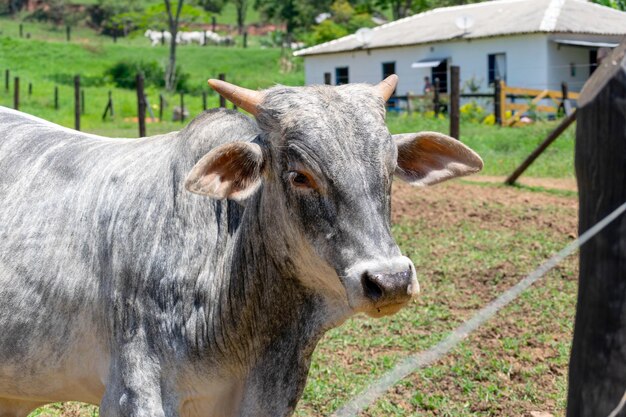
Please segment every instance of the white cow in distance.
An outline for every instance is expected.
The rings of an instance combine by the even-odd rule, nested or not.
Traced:
[[[194,31],[190,32],[178,32],[176,38],[177,43],[184,45],[196,43],[200,45],[204,45],[204,34],[200,31]]]
[[[218,45],[220,44],[222,40],[222,36],[217,33],[210,30],[206,30],[205,32],[206,36],[206,42],[212,44]]]
[[[222,36],[217,33],[210,30],[204,32],[200,31],[181,31],[176,33],[176,43],[182,45],[196,44],[201,45],[209,44],[218,45],[234,45],[234,39],[231,35]],[[151,41],[151,45],[155,46],[162,42],[162,38],[168,44],[172,38],[171,32],[165,31],[149,30],[145,31],[145,36]]]
[[[147,29],[144,36],[148,38],[151,42],[151,46],[155,46],[162,42],[163,38],[165,43],[170,43],[172,36],[169,31],[160,31]]]

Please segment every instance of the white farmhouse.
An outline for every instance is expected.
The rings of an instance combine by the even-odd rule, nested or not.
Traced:
[[[461,84],[472,81],[480,86],[480,91],[487,92],[496,78],[503,79],[508,85],[527,88],[560,90],[561,82],[567,82],[571,91],[579,91],[597,64],[598,56],[607,53],[606,48],[616,47],[626,34],[626,13],[581,0],[497,0],[480,3],[435,9],[377,27],[365,34],[352,35],[297,51],[293,55],[304,56],[306,84],[361,82],[375,83],[394,72],[401,78],[396,93],[403,96],[408,92],[421,95],[427,82],[439,78],[441,92],[447,92],[449,81],[449,66],[455,65],[461,68]]]

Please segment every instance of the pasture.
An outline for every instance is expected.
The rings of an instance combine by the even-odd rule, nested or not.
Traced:
[[[393,232],[403,252],[415,262],[422,291],[418,299],[395,316],[379,319],[356,316],[326,335],[316,349],[305,393],[295,415],[302,417],[327,416],[409,354],[426,349],[443,339],[450,331],[573,239],[577,232],[577,202],[573,168],[573,129],[569,129],[529,170],[518,187],[504,187],[492,178],[509,174],[555,125],[547,122],[519,129],[495,127],[466,122],[461,125],[462,141],[482,155],[486,165],[481,175],[420,190],[395,181],[393,195]],[[567,367],[576,298],[577,258],[572,256],[447,356],[398,384],[361,416],[530,416],[532,411],[545,411],[555,415],[564,414],[567,382]],[[97,81],[105,68],[115,62],[139,57],[164,63],[167,48],[151,48],[144,38],[113,44],[86,34],[80,42],[70,43],[0,37],[0,66],[21,77],[22,97],[21,110],[69,127],[73,126],[72,87],[58,82],[79,73],[86,81],[86,113],[82,120],[83,130],[108,136],[137,137],[135,91],[119,89]],[[264,88],[275,84],[302,85],[304,73],[298,60],[288,72],[281,66],[279,49],[199,47],[179,47],[179,63],[190,76],[189,84],[205,87],[207,78],[226,72],[229,81],[251,88]],[[448,121],[390,113],[387,124],[393,133],[429,130],[448,132]],[[43,407],[30,416],[56,416],[73,417],[98,415],[95,407],[69,403]],[[180,129],[181,122],[148,123],[147,130],[149,135]],[[102,122],[107,91],[112,90],[116,108],[115,119]],[[201,111],[201,99],[198,95],[185,97],[192,117]],[[60,110],[52,108],[53,85],[59,84],[62,98]],[[12,93],[0,88],[0,105],[11,107]],[[153,107],[159,90],[150,87],[146,92]],[[169,94],[169,115],[179,96]],[[209,107],[217,106],[217,95],[209,94]],[[33,82],[33,96],[26,95],[27,82]]]

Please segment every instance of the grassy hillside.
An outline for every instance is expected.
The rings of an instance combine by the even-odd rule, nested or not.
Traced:
[[[0,91],[0,105],[13,107],[13,76],[19,76],[21,87],[21,110],[69,127],[73,127],[73,75],[81,74],[85,91],[86,112],[82,121],[83,130],[119,134],[128,129],[132,136],[136,135],[135,123],[123,120],[136,116],[136,91],[116,88],[103,80],[104,71],[115,63],[135,60],[156,61],[165,67],[169,48],[96,42],[90,40],[76,43],[52,42],[0,37],[0,70],[10,69],[11,75],[11,88],[8,92],[2,87]],[[208,94],[208,107],[216,107],[219,99],[206,85],[206,79],[225,73],[229,81],[252,89],[265,88],[276,84],[303,85],[303,73],[300,61],[295,61],[295,66],[291,72],[282,71],[280,63],[280,49],[208,47],[192,46],[181,46],[178,50],[178,64],[189,77],[188,85],[194,90],[205,90]],[[101,122],[101,116],[106,104],[108,90],[112,91],[116,115],[113,121]],[[184,103],[192,117],[202,111],[202,100],[200,95],[193,96],[187,95]],[[172,108],[179,104],[179,95],[166,94],[166,100],[169,104],[164,119],[170,119]],[[147,90],[149,103],[154,107],[158,102],[159,89],[150,86]],[[59,86],[60,98],[60,110],[53,109],[53,93],[55,84]],[[159,129],[173,130],[178,124],[160,126]],[[33,95],[28,97],[27,87],[30,82],[33,86]],[[156,133],[150,125],[147,132]]]

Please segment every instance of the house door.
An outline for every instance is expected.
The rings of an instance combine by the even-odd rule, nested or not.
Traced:
[[[447,60],[442,60],[438,66],[431,69],[431,78],[433,86],[435,85],[435,81],[438,77],[439,81],[439,93],[448,93],[448,65]]]
[[[589,51],[589,67],[590,69],[589,72],[590,77],[596,69],[598,65],[598,50],[596,49],[592,49],[590,50]]]

